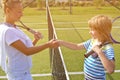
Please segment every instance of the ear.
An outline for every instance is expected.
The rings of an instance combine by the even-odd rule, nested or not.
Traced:
[[[6,8],[5,12],[8,13],[10,13],[11,9],[10,8]]]

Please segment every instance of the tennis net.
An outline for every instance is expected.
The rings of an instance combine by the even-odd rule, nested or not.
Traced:
[[[60,47],[56,48],[54,48],[50,49],[50,64],[52,71],[53,80],[69,80],[69,78],[65,63],[64,62],[62,54]],[[47,14],[48,26],[48,30],[49,40],[53,39],[57,39],[57,35],[55,29],[52,18],[50,11],[49,6],[46,1],[46,10]]]

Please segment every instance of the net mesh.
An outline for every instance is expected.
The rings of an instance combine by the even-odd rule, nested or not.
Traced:
[[[62,53],[60,47],[52,49],[50,49],[50,60],[51,64],[52,74],[54,80],[69,80],[69,78],[66,68],[63,58]],[[54,38],[55,39],[57,39],[56,31],[55,30],[51,15],[50,10],[48,5],[46,3],[47,13],[48,24],[48,28],[49,40],[50,40]]]

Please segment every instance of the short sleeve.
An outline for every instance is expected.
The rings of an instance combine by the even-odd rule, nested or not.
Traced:
[[[114,50],[112,46],[111,46],[106,50],[105,51],[106,55],[109,60],[114,60]]]
[[[16,29],[8,29],[5,34],[5,39],[7,44],[9,45],[18,40],[19,40],[19,36],[18,38],[17,33],[15,30]]]
[[[83,44],[86,50],[87,50],[91,42],[91,39],[90,39],[85,42]]]

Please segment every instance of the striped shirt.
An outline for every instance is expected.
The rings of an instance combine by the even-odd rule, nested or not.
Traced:
[[[87,58],[85,58],[84,65],[84,71],[86,80],[106,80],[105,70],[103,65],[100,59],[97,55],[98,54],[94,53]],[[108,44],[103,47],[102,48],[103,51],[106,56],[109,60],[113,60],[114,58],[114,52],[113,48],[111,44]],[[91,39],[89,40],[85,42],[84,41],[84,46],[88,53],[90,51],[94,43],[95,42]]]

